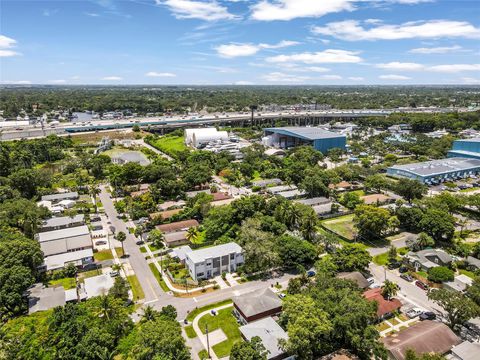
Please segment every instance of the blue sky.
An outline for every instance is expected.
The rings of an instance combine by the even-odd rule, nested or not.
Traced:
[[[37,84],[314,84],[322,85],[349,84],[480,84],[480,2],[476,0],[205,0],[139,0],[49,1],[1,0],[0,51],[0,83]]]

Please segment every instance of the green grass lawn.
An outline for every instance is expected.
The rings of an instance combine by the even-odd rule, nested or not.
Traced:
[[[204,334],[207,325],[210,332],[220,328],[224,332],[228,339],[211,347],[219,358],[225,357],[229,355],[232,347],[236,342],[242,341],[241,334],[239,330],[239,326],[235,318],[232,313],[232,308],[221,309],[215,317],[210,314],[204,315],[199,321],[199,328]]]
[[[164,292],[169,292],[170,290],[162,278],[162,276],[156,267],[154,263],[150,263],[149,266],[152,272],[159,283],[159,284]]]
[[[380,332],[388,329],[390,326],[384,322],[380,323],[376,325],[375,326],[377,330],[378,331]]]
[[[107,249],[109,250],[105,250],[99,251],[94,253],[94,258],[96,262],[101,261],[113,259],[113,255],[111,251],[111,250]]]
[[[378,265],[382,266],[387,264],[388,262],[388,253],[382,253],[384,254],[380,254],[373,257],[373,262],[377,265]]]
[[[130,285],[133,295],[134,300],[138,300],[143,299],[145,298],[144,292],[136,275],[129,275],[131,276],[127,276],[128,281]]]
[[[173,157],[178,156],[178,153],[183,151],[188,150],[184,142],[184,136],[169,136],[167,135],[152,141],[151,145],[155,147],[161,151]]]
[[[123,252],[123,248],[121,247],[115,247],[115,250],[117,254],[117,256],[121,258],[124,254]]]
[[[198,353],[198,357],[202,360],[204,360],[208,358],[208,354],[207,350],[204,349],[202,350]]]
[[[192,325],[189,325],[184,328],[186,334],[188,338],[193,338],[197,337],[197,335]]]
[[[99,269],[93,269],[95,270],[91,270],[84,272],[82,272],[78,273],[78,277],[79,281],[83,281],[86,278],[88,278],[100,275],[102,274],[102,271]]]
[[[354,237],[354,224],[353,222],[354,214],[348,215],[323,221],[323,225],[328,229],[352,241]]]
[[[190,322],[199,314],[202,312],[216,308],[224,305],[231,304],[232,302],[231,298],[226,300],[215,303],[199,308],[195,309],[189,313],[186,319]]]
[[[75,288],[76,285],[75,278],[66,277],[68,278],[63,278],[54,280],[50,280],[48,284],[53,287],[64,286],[62,287],[66,290]]]

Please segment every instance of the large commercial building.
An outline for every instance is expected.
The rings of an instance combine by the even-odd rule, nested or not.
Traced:
[[[478,159],[459,157],[450,158],[403,165],[395,165],[387,169],[387,174],[397,177],[404,177],[414,179],[426,184],[437,184],[442,182],[460,179],[475,175],[480,173],[480,156]]]
[[[281,128],[267,128],[263,130],[265,135],[262,141],[264,145],[279,148],[289,148],[304,145],[310,145],[325,154],[331,149],[338,148],[345,150],[346,146],[346,135],[344,135],[328,131],[320,128],[310,127],[285,127]]]
[[[185,145],[192,146],[197,148],[207,144],[211,142],[218,141],[227,141],[229,138],[227,131],[219,131],[215,128],[194,128],[192,129],[185,129]]]
[[[457,140],[455,142],[454,140],[452,149],[448,153],[448,158],[455,157],[460,157],[467,158],[480,159],[480,138],[474,138],[470,139]]]

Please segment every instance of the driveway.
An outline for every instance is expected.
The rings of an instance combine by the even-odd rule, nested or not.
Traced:
[[[106,186],[100,186],[101,192],[99,196],[104,208],[106,214],[111,222],[111,226],[115,227],[115,232],[123,231],[127,235],[124,245],[125,252],[129,255],[128,260],[136,275],[141,285],[145,295],[145,303],[158,300],[160,297],[165,295],[149,267],[145,259],[145,255],[140,252],[139,248],[136,244],[137,240],[134,235],[130,234],[124,221],[118,218],[118,214],[115,208],[109,193],[106,190]]]

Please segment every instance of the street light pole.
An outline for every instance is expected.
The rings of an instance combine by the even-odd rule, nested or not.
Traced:
[[[208,356],[209,360],[211,358],[210,354],[209,337],[208,328],[208,324],[205,325],[205,330],[207,341],[207,348]]]

